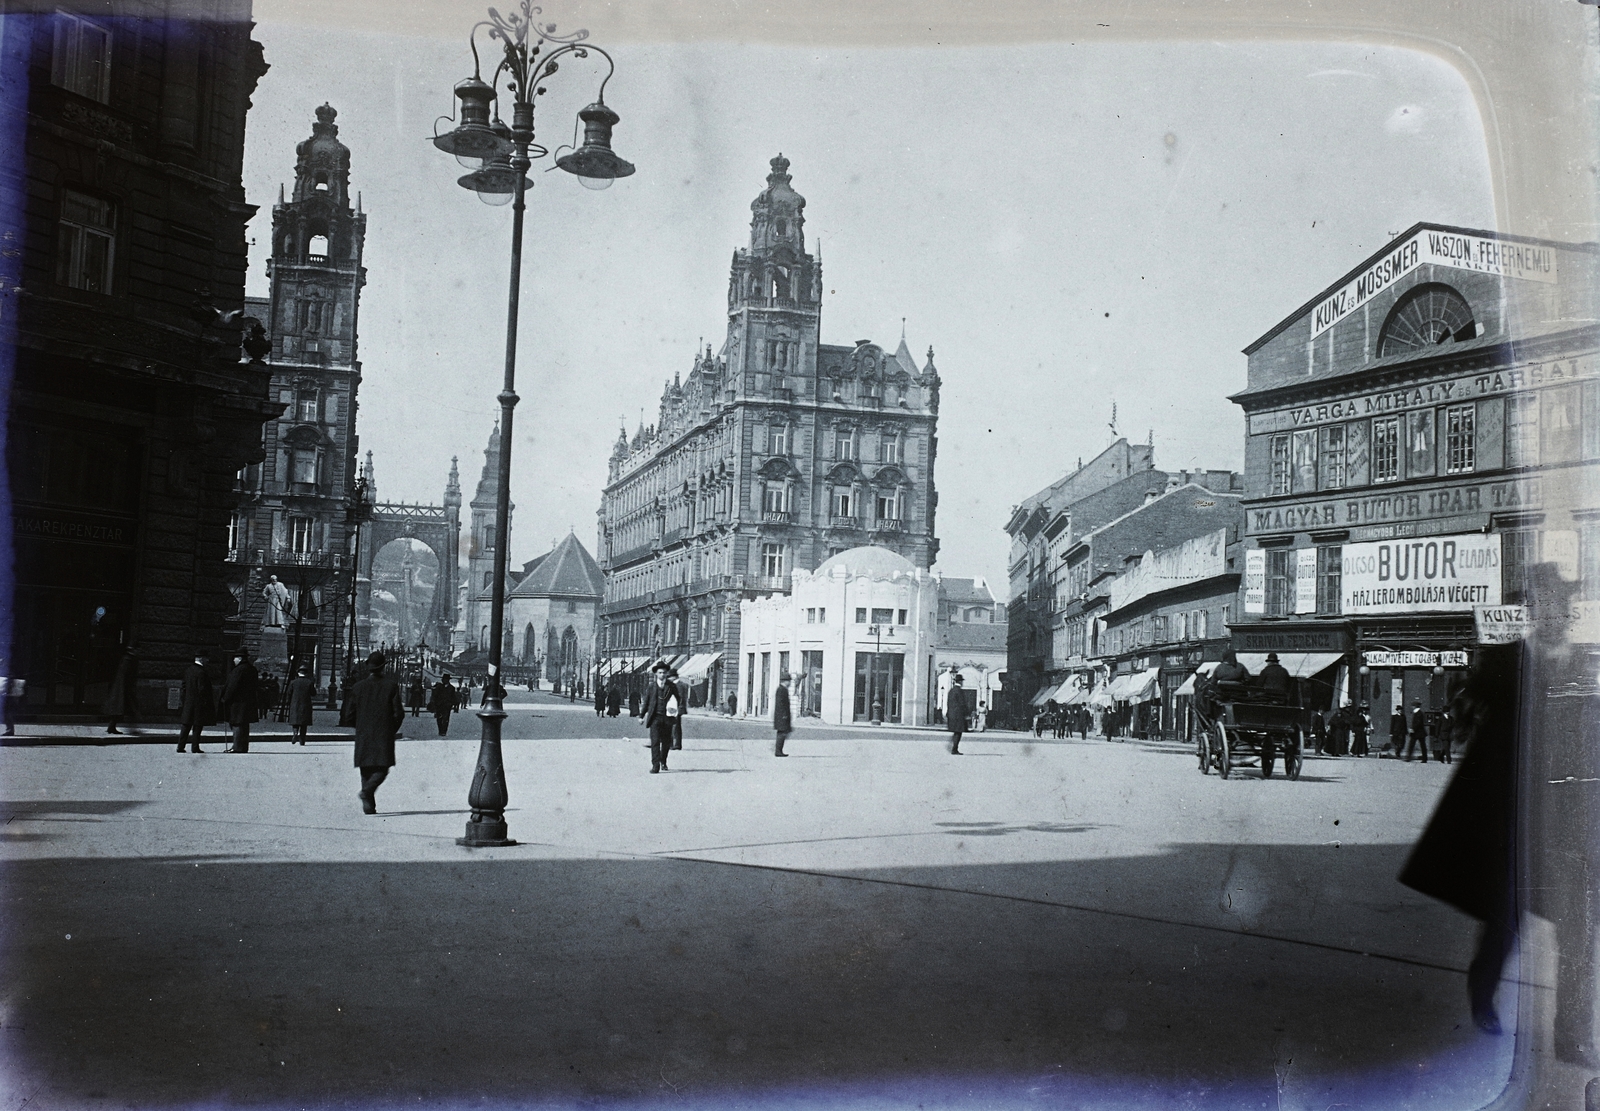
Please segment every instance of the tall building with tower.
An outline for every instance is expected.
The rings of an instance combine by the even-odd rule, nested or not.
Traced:
[[[497,421],[484,451],[485,460],[477,487],[470,502],[466,576],[462,591],[461,614],[456,647],[470,658],[488,651],[492,587],[496,543],[509,542],[509,537],[497,537],[495,533],[495,506],[499,487],[498,464],[501,432]],[[508,623],[505,627],[503,655],[513,656],[513,633]],[[515,586],[508,564],[507,595]],[[508,531],[511,518],[508,514]]]
[[[296,146],[294,188],[273,206],[268,297],[247,299],[247,305],[265,324],[270,342],[271,396],[283,411],[263,429],[263,459],[239,472],[242,501],[229,526],[228,584],[235,601],[229,621],[234,641],[252,652],[269,669],[288,669],[292,657],[313,667],[320,684],[336,672],[335,656],[345,640],[339,634],[351,612],[350,580],[356,569],[350,504],[357,473],[357,393],[361,378],[357,332],[360,291],[367,277],[362,262],[366,222],[358,195],[351,201],[349,149],[339,140],[335,109],[327,103],[316,109],[311,136]]]
[[[812,570],[832,555],[868,544],[886,547],[925,569],[936,557],[934,471],[940,381],[930,352],[920,368],[902,339],[894,352],[865,339],[843,346],[820,341],[822,286],[820,253],[806,249],[804,198],[792,188],[788,160],[779,154],[752,208],[749,244],[733,255],[727,297],[727,328],[721,351],[698,351],[686,381],[676,376],[663,392],[656,424],[619,438],[611,458],[598,521],[598,552],[606,583],[599,654],[608,673],[637,668],[653,655],[677,656],[699,699],[721,704],[738,686],[739,602],[759,594],[788,591],[793,570]]]

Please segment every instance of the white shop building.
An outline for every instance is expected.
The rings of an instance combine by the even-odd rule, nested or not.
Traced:
[[[938,581],[932,573],[884,547],[864,546],[828,558],[814,571],[793,571],[791,593],[741,601],[741,682],[738,716],[769,720],[780,674],[787,671],[798,680],[790,689],[794,716],[815,716],[829,724],[881,722],[918,725],[927,723],[937,702]]]

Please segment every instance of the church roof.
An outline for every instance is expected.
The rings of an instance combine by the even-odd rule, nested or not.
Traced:
[[[569,533],[550,553],[530,563],[531,569],[511,592],[514,597],[541,597],[556,596],[600,599],[604,591],[603,574],[596,562],[573,533]]]

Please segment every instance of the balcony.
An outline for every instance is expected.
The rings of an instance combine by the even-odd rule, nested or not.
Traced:
[[[267,549],[255,548],[230,548],[226,561],[242,565],[264,567],[295,567],[322,568],[338,570],[347,566],[344,552],[324,551],[298,551],[288,548]]]
[[[773,592],[788,593],[792,585],[791,579],[787,576],[777,576],[754,575],[746,577],[745,585],[747,589],[766,592]]]
[[[769,525],[786,525],[790,523],[792,515],[787,511],[766,510],[763,514],[762,523]]]
[[[880,519],[873,522],[872,531],[876,532],[891,533],[903,532],[905,528],[904,521],[896,519]]]
[[[861,526],[861,522],[860,518],[853,516],[847,516],[833,515],[830,520],[830,527],[836,529],[860,530]]]

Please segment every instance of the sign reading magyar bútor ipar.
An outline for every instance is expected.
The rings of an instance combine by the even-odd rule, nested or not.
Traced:
[[[1341,549],[1343,614],[1386,614],[1431,611],[1473,611],[1474,607],[1501,603],[1500,535],[1496,534],[1466,534],[1454,536],[1348,544]]]
[[[1328,295],[1312,311],[1312,336],[1316,337],[1366,303],[1371,298],[1420,265],[1429,264],[1550,283],[1558,280],[1554,252],[1549,246],[1522,243],[1424,228],[1379,258],[1346,285]]]

